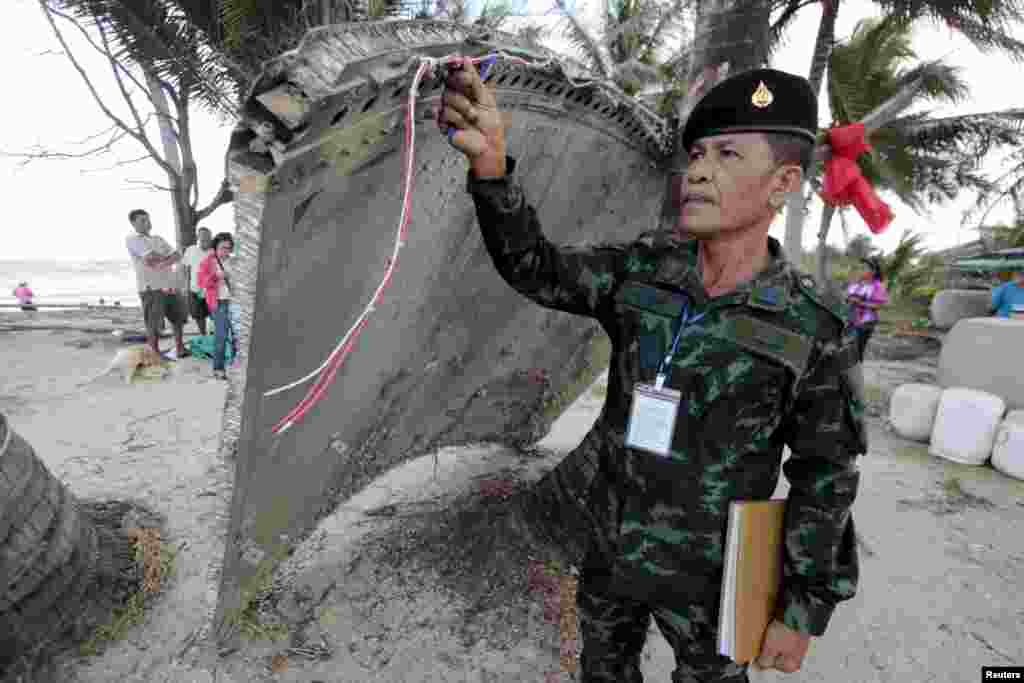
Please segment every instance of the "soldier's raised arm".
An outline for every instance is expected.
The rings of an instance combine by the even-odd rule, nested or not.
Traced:
[[[447,81],[437,122],[453,146],[466,156],[471,164],[466,188],[472,195],[484,241],[499,273],[514,289],[541,305],[576,314],[597,316],[606,303],[627,258],[628,245],[612,245],[589,248],[568,248],[555,246],[544,236],[534,208],[528,204],[521,187],[514,175],[515,159],[506,156],[505,122],[493,94],[483,83],[477,70],[467,59],[463,66],[452,71]]]

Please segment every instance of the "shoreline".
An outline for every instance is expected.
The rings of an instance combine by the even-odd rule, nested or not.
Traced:
[[[122,336],[146,335],[141,307],[104,307],[92,306],[87,308],[62,308],[46,309],[34,312],[25,312],[17,309],[9,310],[0,309],[0,332],[29,332],[33,331],[72,332],[93,335],[112,335],[116,332],[120,332]],[[199,331],[194,320],[190,318],[185,326],[185,340],[198,335]],[[169,324],[160,339],[173,338]],[[207,322],[208,332],[212,332],[212,318]]]

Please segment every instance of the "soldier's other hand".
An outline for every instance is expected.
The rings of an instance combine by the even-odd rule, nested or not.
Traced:
[[[781,622],[774,620],[768,626],[760,654],[755,661],[755,667],[761,669],[773,669],[787,673],[793,673],[801,669],[803,662],[809,648],[811,636],[791,629]]]
[[[468,58],[463,57],[449,71],[437,116],[437,122],[441,132],[447,135],[452,145],[466,156],[478,177],[490,177],[504,175],[505,155],[505,123],[497,105],[493,92],[485,86],[477,69]]]

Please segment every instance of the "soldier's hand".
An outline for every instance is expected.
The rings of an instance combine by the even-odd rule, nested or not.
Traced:
[[[476,68],[468,58],[462,58],[461,64],[452,67],[446,82],[437,118],[440,130],[449,136],[452,145],[466,156],[477,177],[493,177],[505,175],[505,122],[497,106],[493,92],[484,85]]]
[[[809,647],[811,636],[791,629],[781,622],[774,620],[768,626],[760,654],[755,661],[756,668],[763,669],[774,669],[787,673],[793,673],[800,670]]]

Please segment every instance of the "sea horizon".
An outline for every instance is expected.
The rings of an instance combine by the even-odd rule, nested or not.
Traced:
[[[34,303],[77,307],[83,304],[100,306],[100,299],[106,306],[119,302],[122,307],[136,307],[140,305],[132,263],[127,258],[123,259],[64,260],[50,259],[0,259],[0,304],[17,304],[13,291],[19,282],[26,281],[34,294]]]

